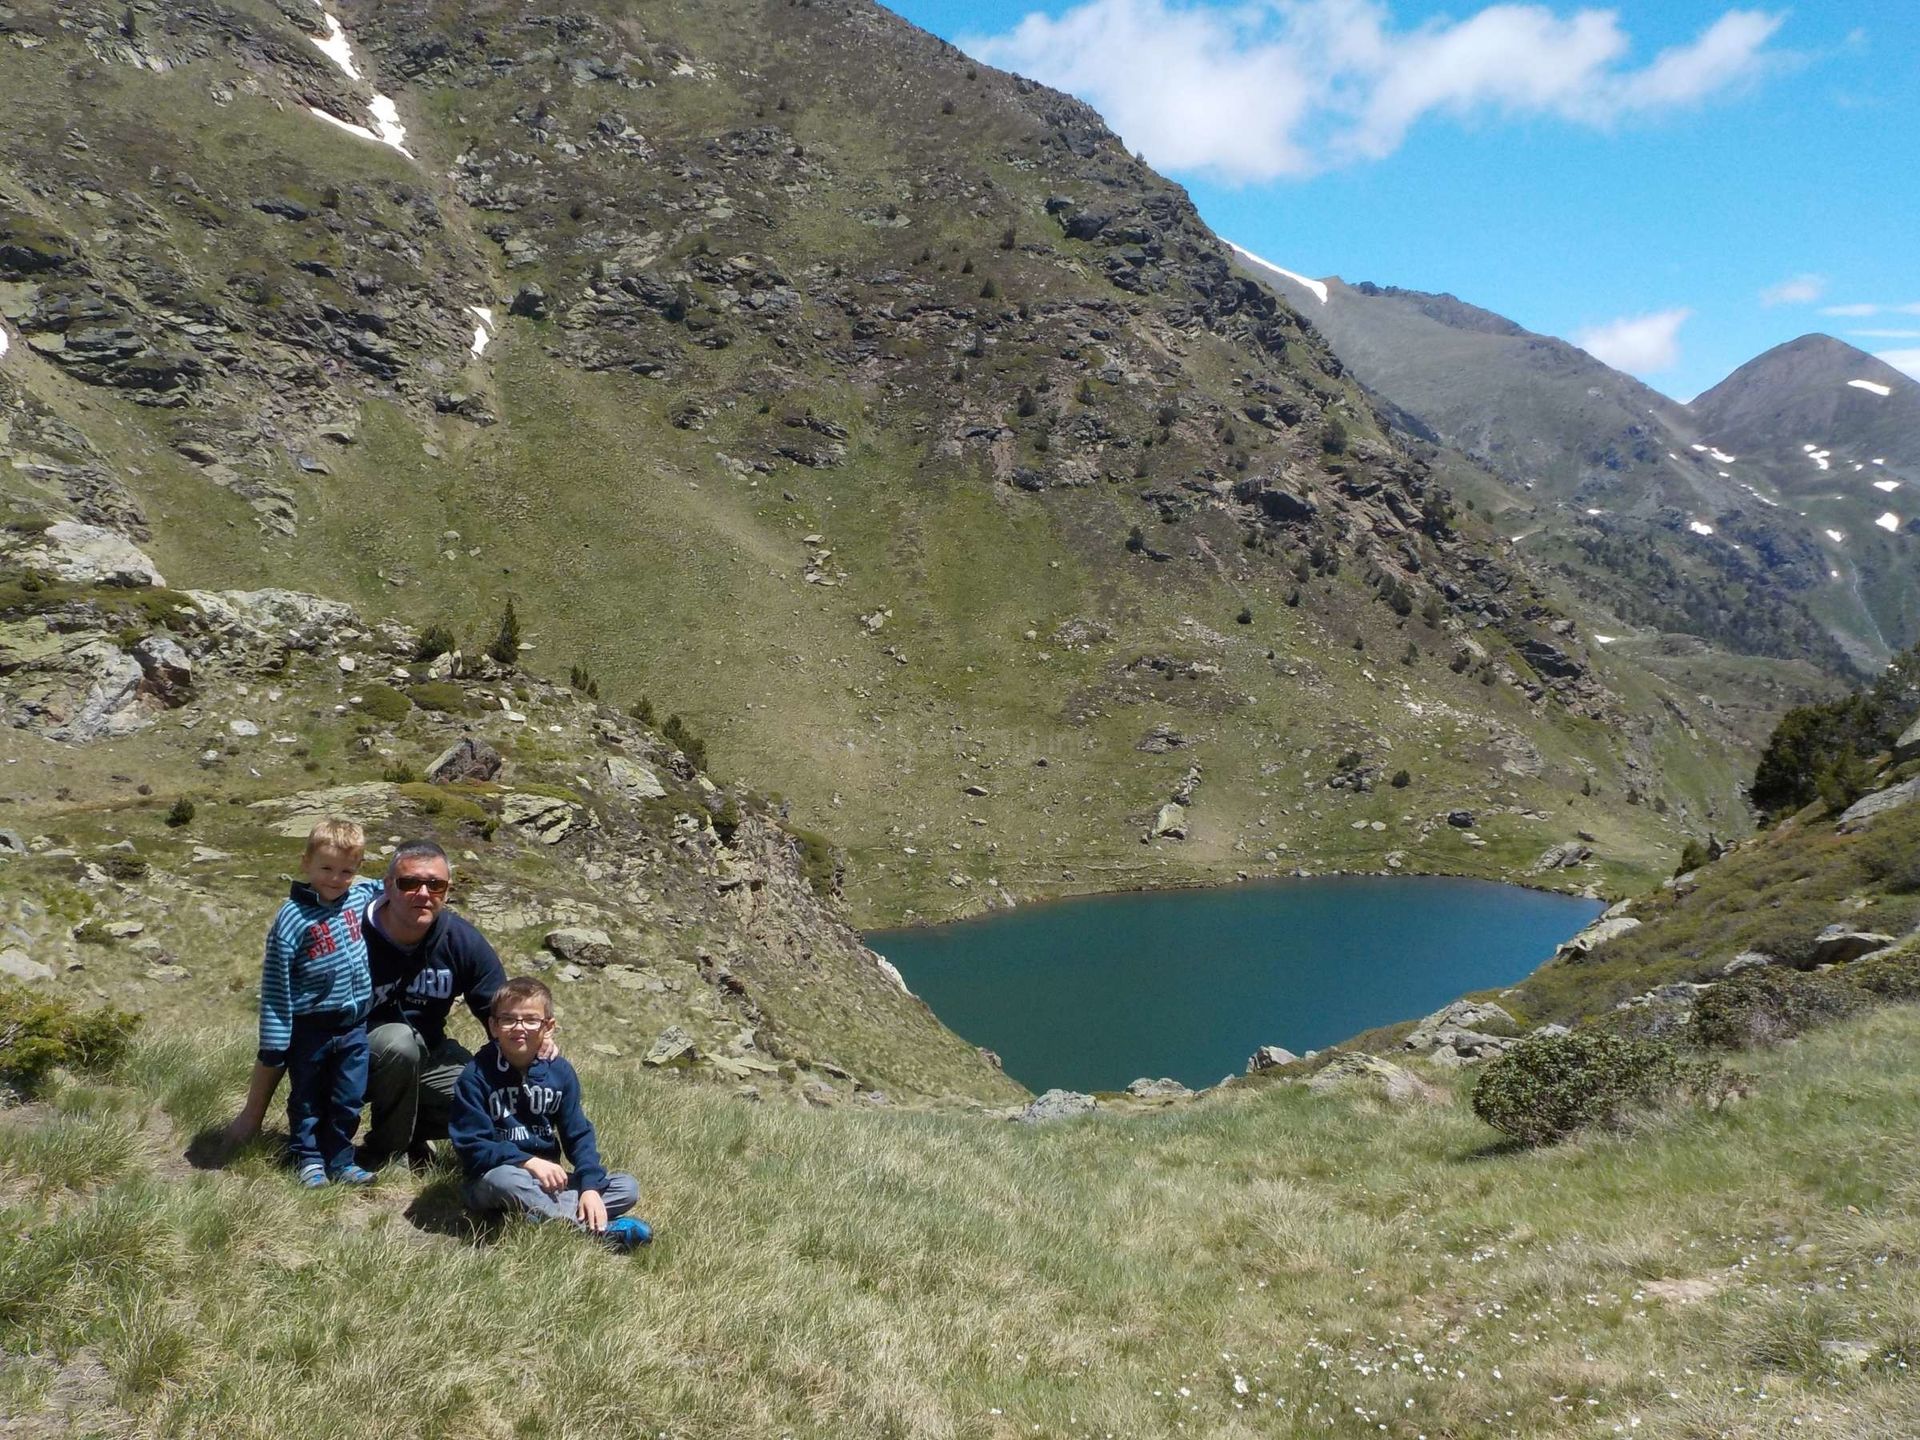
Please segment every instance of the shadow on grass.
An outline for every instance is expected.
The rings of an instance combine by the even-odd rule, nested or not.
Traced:
[[[1469,1163],[1488,1161],[1525,1153],[1534,1147],[1524,1140],[1511,1136],[1502,1136],[1462,1152],[1455,1157],[1459,1161]]]
[[[183,1156],[187,1164],[198,1170],[222,1170],[244,1158],[263,1155],[278,1164],[285,1165],[288,1138],[285,1132],[263,1131],[253,1139],[235,1145],[226,1138],[224,1125],[210,1124],[200,1128],[191,1138]]]
[[[477,1217],[467,1210],[461,1198],[458,1175],[443,1172],[435,1175],[416,1194],[403,1212],[406,1220],[417,1229],[425,1233],[444,1236],[468,1245],[489,1246],[497,1242],[505,1228],[505,1218],[500,1216]]]

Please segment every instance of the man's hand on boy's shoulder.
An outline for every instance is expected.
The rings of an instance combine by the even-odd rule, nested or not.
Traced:
[[[603,1197],[597,1190],[586,1190],[581,1192],[577,1206],[576,1218],[590,1231],[597,1234],[605,1231],[608,1221],[608,1215]]]
[[[542,1157],[534,1156],[525,1160],[522,1165],[535,1180],[546,1194],[556,1195],[566,1188],[567,1172],[561,1165]]]

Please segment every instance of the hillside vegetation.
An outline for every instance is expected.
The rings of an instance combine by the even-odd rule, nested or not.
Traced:
[[[1359,1094],[1320,1096],[1294,1085],[1236,1089],[1184,1108],[1033,1127],[961,1116],[753,1108],[583,1055],[604,1151],[637,1171],[659,1240],[638,1257],[616,1257],[558,1230],[473,1231],[458,1215],[451,1178],[387,1172],[371,1193],[298,1193],[261,1148],[226,1171],[193,1172],[177,1156],[198,1128],[223,1117],[250,1047],[238,1032],[149,1034],[112,1079],[68,1079],[36,1105],[0,1115],[0,1411],[10,1434],[561,1436],[883,1436],[1424,1435],[1897,1436],[1920,1420],[1909,1366],[1920,1363],[1920,1170],[1910,1139],[1920,1119],[1920,1015],[1898,1006],[1754,1059],[1750,1098],[1543,1150],[1513,1150],[1471,1116],[1462,1094],[1400,1111]]]

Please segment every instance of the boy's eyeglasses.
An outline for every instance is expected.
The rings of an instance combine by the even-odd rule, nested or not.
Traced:
[[[513,1016],[497,1016],[494,1022],[504,1029],[515,1030],[528,1030],[544,1028],[550,1021],[549,1017]]]
[[[435,896],[444,895],[449,887],[449,881],[443,877],[416,875],[403,875],[395,878],[395,885],[398,890],[405,892],[424,891]]]

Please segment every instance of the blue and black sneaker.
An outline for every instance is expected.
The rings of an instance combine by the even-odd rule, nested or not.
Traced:
[[[356,1187],[372,1186],[377,1180],[375,1173],[356,1164],[350,1163],[333,1172],[331,1177],[332,1183],[341,1184]]]
[[[322,1163],[313,1161],[301,1165],[296,1172],[296,1180],[301,1187],[312,1189],[324,1188],[329,1181]]]
[[[649,1224],[643,1220],[632,1216],[623,1216],[608,1222],[602,1237],[615,1249],[626,1252],[650,1243],[654,1235]]]

